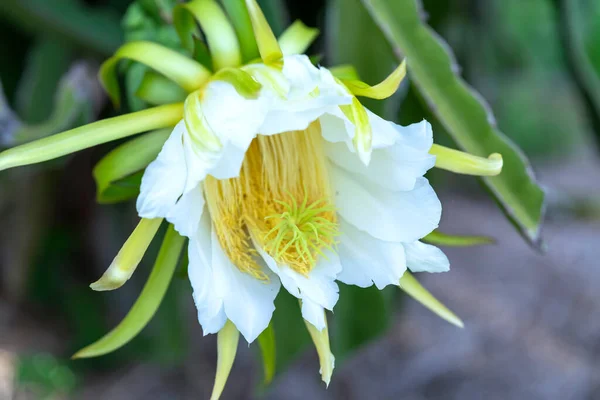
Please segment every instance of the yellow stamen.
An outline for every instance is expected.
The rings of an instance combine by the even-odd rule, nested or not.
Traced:
[[[303,131],[288,132],[271,136],[257,136],[247,152],[239,178],[220,180],[210,177],[205,182],[205,194],[216,234],[221,245],[231,261],[241,270],[263,280],[268,279],[255,260],[256,252],[253,247],[253,241],[281,264],[286,265],[303,274],[308,274],[326,249],[334,250],[335,238],[339,234],[335,210],[331,202],[332,196],[318,121]]]

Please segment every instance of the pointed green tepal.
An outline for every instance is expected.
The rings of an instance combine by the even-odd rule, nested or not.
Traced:
[[[277,40],[256,0],[245,0],[250,17],[261,57],[265,64],[274,65],[280,65],[283,55],[282,51]]]
[[[224,389],[236,356],[239,339],[239,332],[233,323],[228,320],[223,328],[218,332],[217,346],[218,354],[217,367],[214,385],[210,400],[218,400],[220,397]]]
[[[178,262],[185,240],[174,229],[170,224],[164,239],[153,269],[140,295],[126,316],[117,327],[96,342],[77,352],[72,358],[87,358],[99,356],[109,353],[125,345],[137,335],[147,324],[154,315],[158,308],[166,292]]]
[[[6,150],[0,154],[0,171],[15,167],[39,163],[57,158],[91,147],[147,131],[175,126],[183,117],[183,103],[170,104],[172,105],[161,106],[125,115],[99,121]]]
[[[210,72],[199,63],[173,50],[155,43],[143,41],[125,43],[114,55],[102,64],[99,74],[100,81],[117,108],[120,104],[120,91],[117,76],[117,70],[118,62],[123,59],[127,59],[136,61],[148,66],[167,77],[189,93],[201,87],[203,83],[207,81],[210,76]]]
[[[462,328],[464,327],[463,321],[438,300],[426,289],[420,284],[412,274],[406,271],[400,280],[399,285],[405,292],[426,307],[443,319],[456,326]]]

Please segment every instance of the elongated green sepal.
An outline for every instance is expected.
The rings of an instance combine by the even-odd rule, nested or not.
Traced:
[[[450,323],[458,327],[463,328],[464,326],[463,321],[439,301],[417,281],[415,277],[410,272],[406,271],[400,280],[399,284],[400,288],[413,298],[440,317]]]
[[[236,32],[241,49],[243,63],[246,63],[259,57],[259,53],[252,26],[252,23],[244,0],[220,0]]]
[[[164,76],[152,71],[145,72],[145,74],[140,85],[134,95],[150,105],[162,105],[185,101],[187,94],[182,88],[171,81]]]
[[[167,290],[178,262],[179,257],[186,238],[179,236],[172,226],[169,226],[154,266],[152,271],[140,295],[126,316],[118,326],[99,340],[77,352],[72,358],[86,358],[100,356],[111,352],[125,345],[141,331],[155,314]]]
[[[334,77],[339,79],[343,81],[346,80],[360,80],[359,74],[357,70],[353,65],[347,64],[343,64],[335,66],[328,68]]]
[[[395,93],[406,75],[406,61],[404,60],[385,80],[376,85],[371,86],[366,83],[359,80],[351,79],[353,80],[343,80],[344,85],[356,96],[366,97],[380,100],[388,98]]]
[[[435,167],[460,174],[480,176],[495,176],[501,173],[503,165],[503,157],[498,153],[493,153],[487,159],[482,157],[475,156],[467,153],[435,144],[431,148],[429,153],[436,156],[436,160]]]
[[[309,322],[305,320],[305,324],[317,351],[320,364],[320,371],[323,382],[328,386],[332,376],[335,365],[335,358],[330,349],[329,335],[328,331],[327,322],[324,329],[320,331],[313,325]]]
[[[169,105],[161,106],[125,115],[99,121],[10,149],[0,153],[0,171],[10,168],[43,162],[101,144],[151,130],[175,126],[183,117],[183,103]]]
[[[259,93],[262,87],[262,85],[257,81],[247,72],[241,69],[235,68],[225,68],[216,73],[213,77],[213,80],[218,80],[230,83],[240,95],[248,99],[254,99],[258,98]]]
[[[433,245],[453,247],[467,247],[474,246],[492,244],[496,242],[492,237],[480,236],[451,235],[436,230],[423,238],[423,241]]]
[[[280,48],[277,40],[256,0],[246,0],[246,5],[249,13],[253,28],[254,34],[259,50],[262,59],[265,64],[274,65],[280,65],[283,55],[281,48]]]
[[[211,400],[218,400],[223,392],[225,386],[234,362],[237,350],[239,339],[239,332],[233,323],[228,320],[223,328],[219,331],[217,341],[218,357],[216,375],[212,393],[210,399]]]
[[[372,134],[372,130],[367,112],[365,108],[356,97],[353,97],[351,104],[339,106],[340,108],[345,115],[355,126],[355,134],[353,140],[354,146],[361,160],[365,165],[369,164],[371,156]]]
[[[184,119],[187,130],[191,137],[195,141],[195,145],[208,151],[217,151],[221,149],[222,144],[218,137],[213,132],[210,128],[204,116],[202,104],[202,91],[200,90],[189,95],[185,101],[184,114]]]
[[[141,174],[148,164],[156,158],[171,133],[171,129],[164,129],[147,133],[131,140],[119,146],[111,151],[96,164],[93,173],[96,182],[97,192],[97,201],[102,204],[111,204],[129,199],[139,194],[139,183],[141,183]]]
[[[264,383],[269,384],[272,380],[275,374],[276,368],[276,352],[275,333],[272,324],[268,324],[270,325],[259,335],[258,340],[262,356],[264,376]]]
[[[203,83],[207,81],[210,76],[210,72],[199,63],[171,49],[155,43],[143,41],[129,42],[124,45],[110,58],[102,64],[99,74],[100,81],[117,108],[120,104],[120,91],[118,82],[116,69],[120,60],[125,59],[133,60],[144,64],[162,74],[174,82],[188,92],[191,92],[201,87]]]
[[[297,20],[284,31],[280,36],[278,40],[281,50],[284,55],[304,54],[317,37],[320,31],[316,28],[307,27],[302,21]]]
[[[154,219],[142,219],[121,249],[109,267],[99,280],[91,284],[89,287],[96,291],[106,291],[118,289],[127,281],[131,278],[135,270],[141,261],[163,220],[161,217]]]
[[[222,68],[239,66],[242,62],[239,43],[234,30],[226,15],[217,2],[213,0],[194,0],[188,3],[181,4],[175,7],[173,12],[174,24],[182,43],[190,52],[194,52],[194,43],[193,36],[201,36],[196,26],[196,20],[203,32],[209,47],[212,58],[214,70],[218,71]]]

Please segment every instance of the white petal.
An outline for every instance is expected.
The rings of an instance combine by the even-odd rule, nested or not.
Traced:
[[[331,311],[339,298],[339,288],[335,282],[337,275],[341,270],[341,266],[338,255],[330,251],[325,252],[327,259],[321,256],[316,265],[309,273],[308,277],[301,274],[289,267],[284,265],[280,265],[269,255],[263,250],[256,246],[259,253],[270,269],[280,277],[281,282],[288,292],[303,301],[308,300]],[[319,321],[314,321],[315,325]]]
[[[351,173],[358,174],[383,187],[393,191],[408,191],[413,189],[417,179],[423,176],[435,163],[435,157],[424,151],[418,151],[397,141],[393,146],[373,150],[371,154],[371,160],[368,167],[361,161],[357,153],[348,150],[347,144],[341,143],[325,143],[325,150],[329,159],[338,166]]]
[[[166,218],[182,236],[191,237],[197,233],[202,215],[205,202],[201,186],[199,184],[195,189],[183,195],[176,204],[168,213]]]
[[[389,285],[398,285],[400,279],[406,270],[406,262],[403,244],[396,242],[389,242],[378,240],[366,233],[359,230],[341,218],[339,220],[341,234],[338,250],[343,270],[338,276],[338,280],[344,283],[361,287],[368,287],[374,283],[380,290]]]
[[[316,120],[322,115],[334,111],[341,105],[350,103],[352,98],[343,87],[331,79],[326,79],[329,75],[311,64],[310,60],[305,56],[296,55],[285,58],[283,72],[290,85],[290,89],[285,99],[274,96],[269,113],[260,130],[260,134],[269,135],[290,131],[306,129],[310,123]]]
[[[231,84],[219,81],[213,81],[205,89],[202,102],[202,111],[210,128],[222,142],[229,142],[238,148],[245,149],[256,135],[268,112],[269,102],[264,96],[260,96],[256,99],[248,99],[239,94]]]
[[[186,168],[182,138],[185,130],[185,126],[182,120],[173,130],[170,136],[165,143],[157,158],[147,167],[142,179],[140,194],[137,200],[137,210],[140,217],[149,219],[161,217],[166,217],[170,210],[175,204],[183,192],[186,178]]]
[[[426,178],[418,178],[413,191],[393,192],[385,189],[368,181],[360,175],[354,175],[334,165],[330,165],[331,178],[336,196],[336,205],[338,212],[347,222],[381,240],[399,242],[412,242],[425,236],[438,226],[441,215],[441,204]]]
[[[408,268],[413,272],[447,272],[450,268],[449,261],[445,254],[440,249],[434,246],[417,241],[416,242],[404,244],[406,255]]]
[[[240,271],[225,255],[213,231],[212,238],[212,259],[215,290],[223,300],[226,315],[235,325],[249,343],[253,342],[268,325],[275,309],[274,300],[280,288],[280,282],[274,274],[269,273],[269,282],[262,281],[246,273]],[[266,266],[264,272],[268,272]]]
[[[302,304],[301,311],[303,319],[309,322],[316,328],[320,331],[327,327],[324,308],[311,300],[307,298],[302,300]]]
[[[224,308],[223,301],[219,296],[214,285],[212,262],[211,225],[208,212],[204,212],[197,234],[189,242],[188,249],[189,261],[188,274],[193,290],[193,298],[197,308],[199,321],[202,326],[204,334],[216,333],[223,327],[227,319]]]
[[[250,144],[250,142],[248,142],[246,147],[240,148],[230,143],[223,148],[220,159],[209,169],[209,174],[217,179],[223,180],[238,177],[240,173],[244,158]]]

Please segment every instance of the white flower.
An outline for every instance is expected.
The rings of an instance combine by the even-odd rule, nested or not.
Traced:
[[[405,128],[386,121],[369,112],[367,126],[372,132],[372,143],[355,150],[360,129],[365,128],[350,112],[361,106],[343,85],[337,82],[326,69],[314,67],[306,56],[286,56],[281,71],[261,64],[251,64],[240,69],[262,86],[257,96],[247,96],[231,81],[213,80],[187,100],[183,120],[176,126],[157,159],[146,169],[137,206],[141,218],[167,218],[179,233],[189,238],[189,272],[199,319],[205,334],[219,331],[229,319],[251,343],[269,324],[280,285],[302,301],[302,316],[320,331],[326,326],[324,310],[332,310],[339,298],[336,280],[364,287],[375,283],[379,288],[398,283],[407,267],[415,271],[445,271],[449,262],[437,248],[418,241],[438,226],[441,210],[440,202],[423,174],[435,164],[435,157],[428,154],[432,141],[430,125],[425,121]]]

